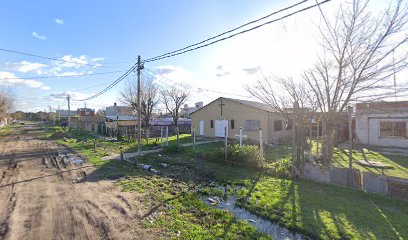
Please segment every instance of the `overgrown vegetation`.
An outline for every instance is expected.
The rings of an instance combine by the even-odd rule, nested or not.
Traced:
[[[255,214],[283,225],[288,228],[316,239],[408,239],[408,218],[408,205],[403,201],[352,189],[303,180],[280,179],[266,172],[261,172],[255,168],[240,166],[209,158],[215,149],[221,149],[224,143],[214,143],[203,145],[197,145],[195,151],[190,146],[177,154],[167,153],[145,155],[137,159],[137,163],[149,164],[162,173],[160,176],[152,175],[151,172],[139,169],[137,164],[115,161],[99,161],[100,152],[103,148],[98,148],[97,153],[93,152],[92,141],[86,142],[64,142],[68,145],[80,151],[85,158],[100,166],[99,174],[101,178],[119,179],[117,183],[124,191],[132,191],[143,194],[144,204],[150,209],[156,209],[144,217],[143,226],[148,227],[158,227],[170,232],[174,238],[191,239],[197,238],[210,239],[252,239],[267,238],[245,222],[239,221],[227,212],[214,209],[204,204],[199,195],[219,196],[223,194],[217,186],[237,187],[238,204]],[[285,169],[290,151],[287,145],[280,145],[266,150],[269,154],[273,152],[280,153],[281,158],[266,158],[267,168],[273,167]]]
[[[16,130],[10,125],[5,125],[4,127],[0,128],[0,137],[8,135],[14,132]]]

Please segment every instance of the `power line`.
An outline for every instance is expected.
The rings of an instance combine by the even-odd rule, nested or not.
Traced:
[[[284,11],[288,10],[304,3],[308,1],[309,0],[304,0],[297,3],[279,10],[257,19],[244,24],[232,29],[212,37],[206,39],[197,43],[169,52],[166,53],[161,55],[144,60],[143,62],[148,62],[158,60],[165,56],[174,54],[174,53],[182,51],[187,49],[204,43],[214,39],[233,32],[249,25],[253,24],[270,17]]]
[[[87,98],[78,100],[73,99],[71,100],[78,101],[87,101],[95,98],[103,94],[108,91],[124,79],[130,74],[137,68],[137,64],[134,64],[133,66],[122,75],[114,81],[108,86],[104,89],[97,93]]]
[[[3,51],[12,53],[17,54],[24,55],[32,57],[40,58],[50,60],[61,62],[69,63],[74,64],[91,66],[96,67],[107,67],[109,66],[104,66],[99,64],[83,63],[71,61],[60,59],[44,56],[30,53],[18,51],[8,49],[0,48],[0,51]],[[114,67],[109,67],[112,68],[116,68]]]
[[[57,78],[74,77],[79,77],[97,75],[102,75],[115,73],[124,72],[126,71],[121,70],[119,71],[101,72],[97,73],[93,73],[75,74],[70,75],[54,76],[41,76],[27,77],[23,77],[5,78],[0,78],[0,79],[4,80],[21,79],[46,79]]]
[[[321,2],[301,9],[288,14],[283,16],[282,17],[271,20],[259,25],[233,34],[213,41],[203,45],[181,51],[172,51],[175,53],[171,54],[170,53],[166,54],[163,54],[159,56],[147,59],[142,62],[144,63],[156,61],[163,59],[172,57],[186,53],[192,51],[205,47],[209,46],[214,44],[234,37],[243,34],[257,29],[270,24],[287,18],[294,15],[305,11],[326,3],[331,1],[333,0],[326,0]]]
[[[199,91],[203,91],[210,92],[227,95],[240,97],[249,98],[253,98],[250,96],[241,95],[237,94],[234,94],[223,92],[212,90],[200,87],[195,86],[191,84],[185,84],[177,82],[174,80],[164,76],[164,74],[159,74],[161,75],[154,73],[154,71],[153,70],[146,68],[144,69],[147,70],[145,73],[152,77],[160,79],[159,80],[159,81],[164,78],[172,82],[181,86],[181,87],[185,87],[185,85],[186,85],[191,88],[196,88],[198,92]],[[170,86],[168,83],[162,83],[165,85]],[[154,74],[155,74],[159,76],[153,76],[152,74]],[[151,74],[149,73],[153,73]]]
[[[141,62],[143,64],[149,62],[157,61],[166,58],[168,58],[186,53],[192,51],[214,44],[218,42],[226,40],[231,38],[254,30],[275,22],[282,20],[299,13],[310,9],[326,3],[333,0],[326,0],[321,2],[301,9],[290,13],[279,18],[277,18],[251,28],[241,31],[225,37],[218,39],[203,45],[198,45],[201,43],[193,44],[193,45],[198,47],[191,48],[189,47],[182,48],[185,50],[181,50],[181,49],[164,54],[151,58],[145,60]],[[75,101],[85,101],[93,99],[103,94],[108,91],[120,82],[125,78],[133,71],[138,67],[137,62],[125,73],[120,77],[113,82],[107,87],[101,91],[95,94],[90,97]],[[285,9],[289,9],[302,3],[306,1],[303,1],[291,6]],[[206,42],[217,37],[214,37],[213,36],[213,38],[202,41]],[[277,11],[278,12],[284,11],[284,9]],[[229,32],[224,33],[219,35],[224,35]],[[233,29],[229,31],[234,31]]]

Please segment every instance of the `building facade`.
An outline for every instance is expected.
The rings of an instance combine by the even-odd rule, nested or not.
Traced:
[[[291,137],[293,133],[293,125],[287,123],[286,119],[270,109],[268,105],[262,103],[250,101],[220,97],[207,105],[197,110],[191,114],[192,122],[192,127],[195,131],[197,136],[216,137],[224,137],[226,133],[229,139],[239,139],[235,136],[240,134],[240,128],[243,128],[243,135],[247,135],[246,139],[250,139],[255,141],[259,141],[259,129],[262,129],[263,141],[267,143],[272,143],[276,144],[283,140]]]
[[[377,102],[366,104],[356,104],[356,136],[361,143],[369,145],[395,147],[399,147],[408,148],[408,101],[403,101],[401,102]]]

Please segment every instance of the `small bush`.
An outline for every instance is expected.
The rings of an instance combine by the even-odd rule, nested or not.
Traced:
[[[291,159],[283,159],[274,162],[270,164],[271,168],[270,173],[277,177],[284,178],[292,178],[292,166]]]
[[[245,145],[241,147],[237,144],[230,144],[232,145],[228,145],[228,160],[233,162],[236,163],[248,166],[255,167],[261,167],[262,165],[261,159],[260,152],[259,148],[257,146],[249,145]],[[221,150],[225,151],[225,147]]]
[[[172,144],[174,145],[171,145],[164,147],[163,152],[169,154],[174,154],[181,153],[185,151],[185,147],[183,147],[177,144]]]
[[[247,145],[240,147],[239,144],[229,144],[227,151],[228,156],[228,161],[235,163],[239,165],[243,165],[253,167],[261,167],[262,163],[259,149],[257,146]],[[196,157],[202,158],[206,160],[221,161],[225,161],[225,147],[219,147],[212,151],[201,151],[196,153]]]

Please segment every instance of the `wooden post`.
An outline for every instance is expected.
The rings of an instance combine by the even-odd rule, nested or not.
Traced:
[[[314,121],[310,120],[309,123],[309,140],[310,150],[309,157],[309,161],[311,161],[312,155],[313,144],[312,137],[312,125]]]
[[[123,161],[124,160],[123,151],[121,148],[120,155],[120,160]]]
[[[228,147],[227,149],[228,145],[227,138],[228,137],[227,132],[227,127],[223,128],[225,129],[225,135],[224,133],[225,137],[225,163],[228,159]]]
[[[177,125],[176,129],[177,133],[177,144],[179,144],[179,128]]]
[[[350,171],[352,168],[352,163],[353,155],[352,157],[353,144],[352,127],[352,117],[353,107],[349,106],[348,107],[348,121],[349,139],[349,165]]]
[[[259,133],[260,149],[261,165],[263,168],[264,164],[264,152],[263,143],[262,130],[263,129],[259,128]]]
[[[193,149],[195,152],[195,140],[196,142],[195,135],[195,129],[193,126],[193,135],[192,133],[193,137]]]
[[[93,148],[94,148],[94,152],[96,152],[96,139],[94,139]]]
[[[166,146],[168,146],[169,145],[168,138],[169,129],[167,125],[166,128]]]
[[[163,132],[164,130],[162,126],[160,126],[160,143],[162,147],[163,145],[163,136],[164,138]]]
[[[316,156],[320,155],[319,154],[319,149],[320,133],[320,125],[319,121],[317,121],[317,125],[316,138],[316,146],[317,144],[316,149]]]

